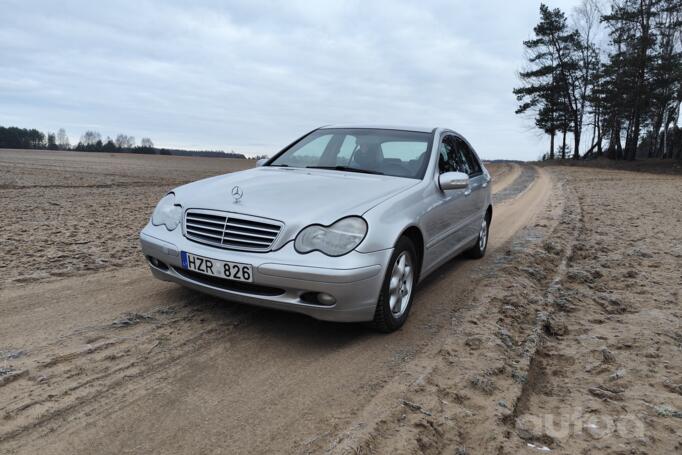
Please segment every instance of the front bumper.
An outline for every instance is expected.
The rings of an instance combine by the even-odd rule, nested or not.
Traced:
[[[165,227],[148,224],[140,234],[140,239],[143,253],[148,259],[153,258],[162,263],[156,265],[149,263],[153,275],[161,280],[170,281],[231,301],[302,313],[321,320],[344,322],[372,321],[388,262],[392,253],[392,249],[369,253],[352,252],[340,257],[329,257],[319,252],[315,252],[303,255],[296,252],[291,241],[277,251],[258,253],[226,250],[190,241],[183,236],[180,229],[169,232]],[[226,286],[196,274],[190,274],[181,267],[180,250],[218,260],[252,264],[253,268],[253,284],[245,286]],[[336,300],[332,306],[312,303],[304,296],[322,292],[332,295]]]

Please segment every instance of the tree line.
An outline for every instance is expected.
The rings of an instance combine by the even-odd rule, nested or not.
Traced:
[[[549,150],[543,158],[587,158],[605,156],[612,159],[669,158],[682,159],[682,130],[677,126],[682,98],[682,0],[584,0],[569,18],[560,9],[541,4],[539,21],[533,30],[535,36],[523,42],[527,62],[519,74],[521,85],[513,90],[519,103],[516,113],[531,116],[535,127],[549,138]]]
[[[6,127],[0,126],[0,148],[62,150],[114,153],[134,153],[185,156],[205,156],[212,157],[245,158],[241,153],[217,151],[198,151],[155,147],[152,140],[146,137],[141,139],[139,146],[134,137],[120,133],[114,138],[108,137],[104,140],[98,131],[86,131],[80,138],[79,142],[72,147],[68,136],[63,128],[59,129],[56,133],[52,132],[44,133],[36,129],[29,129],[14,127]]]

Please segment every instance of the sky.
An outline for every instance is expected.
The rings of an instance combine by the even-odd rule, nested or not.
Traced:
[[[532,119],[513,114],[517,104],[511,90],[518,84],[517,74],[523,63],[522,41],[529,38],[538,19],[539,2],[526,0],[436,1],[365,0],[358,1],[164,0],[105,1],[77,0],[0,0],[0,125],[55,131],[63,127],[74,145],[86,130],[98,130],[104,138],[122,133],[152,139],[157,147],[236,151],[248,155],[273,154],[304,133],[319,126],[339,123],[449,127],[464,135],[484,159],[534,160],[547,150],[549,141],[532,128]],[[546,3],[570,13],[579,0],[550,0]]]

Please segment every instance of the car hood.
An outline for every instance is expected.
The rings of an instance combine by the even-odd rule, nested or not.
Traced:
[[[262,167],[206,179],[175,188],[176,200],[185,209],[193,208],[226,211],[273,219],[284,222],[289,233],[313,223],[330,224],[342,217],[362,214],[387,198],[419,183],[416,179],[329,170],[269,167]],[[237,203],[231,192],[236,185],[242,190],[242,197]]]

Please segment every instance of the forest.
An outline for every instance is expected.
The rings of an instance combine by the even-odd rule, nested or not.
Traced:
[[[560,9],[541,4],[539,21],[533,30],[533,36],[523,43],[526,61],[519,73],[520,86],[513,91],[519,103],[516,113],[529,117],[537,131],[549,138],[549,148],[543,159],[590,158],[603,157],[619,160],[682,158],[682,132],[678,125],[682,92],[682,0],[585,0],[568,16]]]
[[[113,138],[108,137],[103,140],[100,133],[95,131],[86,131],[75,146],[71,145],[68,136],[63,128],[58,130],[57,133],[50,132],[46,134],[36,129],[28,129],[16,127],[6,127],[0,126],[0,148],[27,149],[66,150],[89,152],[153,154],[162,155],[219,157],[234,158],[246,158],[242,153],[215,151],[202,151],[162,148],[155,147],[152,140],[146,137],[141,139],[140,144],[136,145],[135,137],[124,134],[120,134]]]

